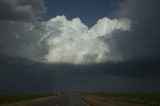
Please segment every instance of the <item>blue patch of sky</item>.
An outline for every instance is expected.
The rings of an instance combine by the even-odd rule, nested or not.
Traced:
[[[66,19],[80,18],[82,22],[90,27],[96,23],[97,21],[98,20],[104,17],[107,17],[112,18],[112,14],[119,8],[119,3],[123,1],[121,0],[45,0],[45,3],[47,7],[47,13],[44,17],[44,20],[47,20],[52,18],[58,15],[64,15],[68,18]]]

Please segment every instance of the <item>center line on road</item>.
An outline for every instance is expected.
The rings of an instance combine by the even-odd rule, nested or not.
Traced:
[[[80,99],[82,102],[83,103],[87,106],[91,106],[90,105],[86,103],[86,102],[81,99]]]

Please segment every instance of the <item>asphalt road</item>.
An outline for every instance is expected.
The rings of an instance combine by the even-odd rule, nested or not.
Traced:
[[[73,94],[63,94],[65,95],[60,95],[56,97],[48,99],[49,100],[41,101],[34,103],[31,105],[29,106],[90,106],[88,105],[77,96]]]

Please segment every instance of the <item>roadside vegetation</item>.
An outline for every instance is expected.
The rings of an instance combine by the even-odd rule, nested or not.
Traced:
[[[48,97],[51,96],[55,96],[52,94],[24,94],[20,95],[0,95],[0,104],[8,103],[12,103],[21,101],[30,100],[38,98]]]
[[[82,97],[90,97],[98,100],[103,102],[107,102],[120,104],[125,103],[129,103],[142,104],[148,106],[160,106],[160,93],[82,93]]]

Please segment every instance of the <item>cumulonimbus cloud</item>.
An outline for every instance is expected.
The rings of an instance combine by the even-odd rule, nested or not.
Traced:
[[[103,19],[98,20],[97,24],[90,28],[84,24],[83,24],[79,18],[75,18],[71,20],[67,20],[65,16],[58,16],[56,17],[51,19],[47,22],[45,22],[45,31],[40,41],[40,44],[44,44],[48,51],[48,53],[44,56],[42,60],[44,62],[55,63],[59,63],[80,64],[84,64],[99,63],[107,61],[114,61],[121,60],[124,58],[117,56],[117,57],[113,55],[110,51],[110,45],[104,40],[111,37],[113,32],[117,30],[124,31],[129,31],[131,28],[131,21],[128,19],[110,19],[106,17],[102,18]]]
[[[114,34],[113,32],[119,30],[122,32],[125,31],[129,31],[131,28],[131,21],[128,19],[110,19],[106,17],[99,19],[97,23],[93,27],[89,28],[87,25],[83,24],[79,18],[75,18],[69,21],[65,16],[58,16],[47,21],[37,21],[42,18],[38,15],[46,12],[46,7],[43,0],[11,0],[13,1],[7,0],[0,0],[0,12],[5,13],[0,15],[0,36],[1,36],[0,40],[1,46],[0,53],[6,54],[12,56],[18,56],[33,60],[41,61],[51,63],[57,63],[80,64],[85,64],[100,63],[108,61],[112,61],[123,60],[123,56],[115,54],[111,49],[111,44],[107,43],[107,40],[112,38]]]

